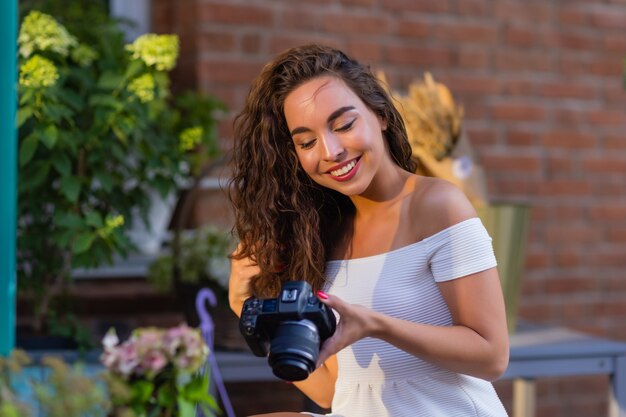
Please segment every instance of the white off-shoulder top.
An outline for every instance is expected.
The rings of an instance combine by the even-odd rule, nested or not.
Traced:
[[[440,326],[452,326],[451,315],[436,282],[452,280],[495,267],[496,261],[488,233],[479,218],[470,218],[413,244],[382,254],[361,258],[328,262],[326,273],[328,282],[324,290],[340,297],[348,303],[358,304],[394,317],[410,321]],[[339,352],[337,356],[339,369],[332,406],[332,417],[434,417],[507,416],[506,412],[491,383],[481,379],[449,371],[411,355],[380,339],[365,338]]]

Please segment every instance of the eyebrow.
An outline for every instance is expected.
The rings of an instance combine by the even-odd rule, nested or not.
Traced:
[[[327,119],[327,123],[331,123],[338,118],[344,113],[351,110],[353,110],[356,108],[353,106],[344,106],[334,111],[329,115]],[[297,134],[306,132],[310,131],[310,129],[306,127],[296,127],[291,131],[291,135],[293,136]]]

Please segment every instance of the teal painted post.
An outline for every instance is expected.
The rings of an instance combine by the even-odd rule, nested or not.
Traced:
[[[0,202],[0,356],[6,356],[13,348],[15,343],[16,287],[16,247],[17,165],[17,138],[15,124],[17,101],[17,92],[16,88],[17,78],[17,0],[2,0],[0,4],[0,191],[1,195]]]

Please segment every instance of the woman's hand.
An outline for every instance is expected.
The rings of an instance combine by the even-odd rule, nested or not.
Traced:
[[[373,335],[376,331],[377,322],[376,317],[377,313],[365,307],[347,303],[338,297],[319,291],[317,294],[322,303],[336,311],[340,318],[335,333],[324,342],[320,351],[317,365],[319,366],[336,353],[359,340]]]
[[[252,277],[260,273],[260,269],[256,263],[249,258],[235,259],[234,256],[231,260],[231,271],[229,279],[229,301],[230,307],[238,317],[240,316],[243,305],[246,299],[253,295],[251,285]],[[239,252],[241,248],[241,242],[235,250],[232,255],[236,256]]]

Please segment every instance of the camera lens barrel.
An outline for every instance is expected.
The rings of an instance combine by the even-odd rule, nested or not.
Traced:
[[[275,335],[271,342],[270,351],[268,362],[276,376],[282,379],[290,381],[299,381],[307,378],[310,373],[314,371],[319,354],[320,340],[317,328],[314,323],[308,320],[302,320],[298,321],[287,321],[283,322],[277,327]]]

